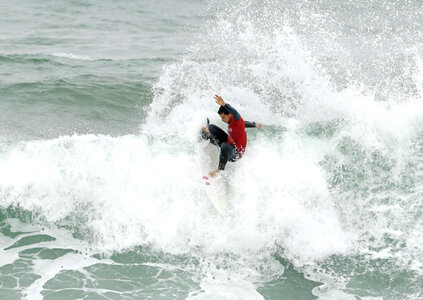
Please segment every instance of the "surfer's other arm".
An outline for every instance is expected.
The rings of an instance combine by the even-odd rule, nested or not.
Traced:
[[[231,113],[231,117],[227,120],[222,118],[222,121],[226,122],[224,123],[229,123],[232,118],[232,116],[235,120],[239,120],[241,117],[239,113],[231,106],[225,102],[221,96],[215,95],[214,98],[217,101],[215,102],[224,108],[219,109],[218,114],[221,115],[223,111],[224,115],[230,115]]]
[[[232,115],[235,120],[239,120],[241,117],[237,110],[223,100],[223,98],[215,94],[214,99],[217,101],[215,102],[225,108],[227,112],[228,112]],[[262,124],[260,123],[245,121],[245,128],[262,128]],[[223,118],[222,116],[222,121],[224,121],[225,123],[229,123]],[[221,115],[220,111],[219,113],[218,111],[219,115]]]
[[[244,121],[246,129],[247,128],[257,128],[261,129],[262,128],[262,124],[260,123],[245,121]]]

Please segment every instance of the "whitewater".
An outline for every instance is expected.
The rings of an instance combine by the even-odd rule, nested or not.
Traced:
[[[0,39],[0,223],[0,298],[15,299],[423,299],[423,39],[422,30],[423,8],[420,1],[321,2],[246,1],[177,2],[164,0],[155,5],[142,1],[134,3],[35,2],[22,7],[35,27],[30,34],[16,4],[0,3]],[[248,148],[242,159],[227,166],[225,173],[229,180],[229,214],[223,217],[215,211],[204,190],[198,151],[199,131],[207,119],[224,128],[212,96],[217,93],[238,110],[245,120],[263,123],[263,129],[248,129]]]

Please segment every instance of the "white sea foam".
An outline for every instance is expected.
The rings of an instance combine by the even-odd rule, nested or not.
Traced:
[[[78,60],[91,61],[96,60],[99,58],[94,58],[89,56],[79,55],[74,54],[70,53],[59,52],[57,53],[53,53],[51,54],[52,56],[65,58]]]
[[[66,270],[77,270],[96,263],[99,261],[90,256],[93,254],[88,243],[74,239],[70,233],[52,226],[47,227],[45,226],[22,223],[16,219],[10,218],[4,221],[9,226],[11,231],[22,233],[13,238],[9,238],[5,239],[3,235],[0,235],[1,239],[0,244],[4,246],[10,246],[16,243],[23,238],[38,234],[50,235],[55,241],[39,242],[35,244],[22,245],[5,250],[3,248],[0,265],[13,264],[19,257],[19,252],[36,247],[41,249],[58,248],[73,250],[74,252],[68,253],[56,259],[42,259],[36,256],[32,257],[31,262],[27,262],[28,272],[41,277],[37,279],[30,285],[21,287],[24,299],[43,299],[41,292],[44,284],[60,272]],[[13,277],[19,282],[22,275],[20,271],[15,273],[9,273],[8,276]],[[103,260],[104,263],[111,263],[107,260]]]
[[[337,159],[339,169],[347,169],[350,163],[363,170],[370,165],[362,162],[373,154],[382,153],[382,160],[393,161],[386,180],[400,176],[413,154],[412,148],[422,128],[423,106],[419,97],[404,103],[391,98],[382,103],[364,89],[353,84],[341,90],[334,87],[323,70],[317,69],[310,53],[291,27],[276,14],[273,19],[266,19],[272,29],[245,16],[222,17],[205,35],[204,39],[194,44],[180,61],[166,66],[154,88],[154,98],[139,135],[115,137],[88,135],[74,135],[47,141],[22,142],[0,158],[0,204],[4,207],[11,205],[38,212],[49,222],[71,222],[88,229],[87,239],[102,251],[120,250],[137,245],[148,245],[168,253],[186,253],[211,258],[222,253],[248,258],[251,264],[262,254],[270,255],[279,250],[296,266],[315,265],[333,255],[363,254],[372,258],[392,258],[421,272],[423,230],[413,214],[421,202],[419,191],[406,194],[400,190],[377,191],[380,185],[370,186],[367,194],[330,186],[330,171],[323,165],[327,158]],[[214,211],[203,190],[195,146],[199,129],[207,116],[213,122],[223,126],[215,112],[217,107],[212,98],[215,93],[220,94],[240,112],[245,120],[262,122],[266,127],[250,139],[246,154],[240,161],[228,165],[226,172],[229,179],[231,214],[223,219]],[[232,298],[238,295],[251,299],[260,299],[249,279],[239,276],[242,272],[253,273],[244,259],[239,261],[240,266],[214,272],[213,266],[203,272],[207,275],[201,283],[204,293],[190,295],[191,299]],[[346,138],[350,138],[364,155],[357,158],[341,153],[340,146]],[[332,131],[319,136],[306,133],[311,124],[323,124],[336,122]],[[352,298],[333,285],[318,295],[323,299]],[[392,247],[384,238],[388,236],[404,240],[404,247]],[[85,59],[71,54],[57,54],[66,58]],[[372,171],[373,177],[365,179],[369,183],[380,175]],[[397,199],[397,204],[385,203],[386,198]],[[415,200],[414,206],[408,205],[410,200]]]
[[[223,219],[214,214],[202,188],[201,176],[192,147],[171,149],[168,141],[151,141],[141,136],[128,136],[117,138],[90,135],[65,137],[47,141],[30,142],[18,147],[1,160],[0,182],[7,195],[2,202],[3,206],[19,204],[22,209],[37,211],[49,222],[58,222],[68,216],[76,214],[82,219],[88,219],[85,225],[92,229],[98,246],[106,250],[119,250],[136,245],[150,243],[168,252],[187,252],[193,247],[200,246],[212,252],[229,251],[237,254],[252,250],[259,251],[278,243],[294,256],[306,261],[347,249],[350,243],[338,220],[325,183],[324,175],[315,163],[304,158],[303,146],[300,141],[287,137],[283,148],[271,144],[264,138],[257,140],[243,160],[236,164],[229,166],[227,172],[231,179],[233,214],[227,219]],[[290,152],[296,146],[298,151]]]
[[[228,279],[229,274],[223,270],[219,270],[218,274],[214,273],[214,277],[210,278],[206,276],[200,284],[201,288],[204,292],[200,293],[192,293],[186,300],[212,300],[216,299],[229,300],[241,300],[245,299],[256,300],[261,300],[265,298],[256,291],[256,287],[251,282],[234,278]]]
[[[328,155],[337,155],[336,144],[344,137],[352,137],[367,149],[393,149],[385,146],[396,144],[394,152],[398,161],[407,152],[421,124],[423,106],[417,102],[402,104],[378,102],[353,87],[340,92],[333,89],[327,79],[315,69],[309,54],[289,26],[283,24],[270,33],[264,34],[248,20],[234,24],[224,18],[206,35],[212,38],[220,37],[224,39],[219,47],[211,49],[211,56],[221,57],[219,62],[198,60],[205,43],[193,45],[182,61],[166,67],[155,87],[155,97],[139,136],[110,137],[93,135],[62,137],[54,140],[23,143],[1,158],[0,180],[3,192],[2,205],[18,205],[25,209],[39,211],[49,222],[59,222],[69,216],[80,217],[92,231],[95,243],[103,250],[118,250],[140,244],[150,244],[171,253],[188,252],[199,246],[212,253],[222,251],[240,254],[246,251],[259,252],[280,245],[288,256],[299,264],[312,263],[334,254],[346,254],[354,250],[356,240],[361,232],[354,232],[352,225],[340,220],[340,213],[345,213],[328,188],[326,172],[319,163]],[[202,188],[195,149],[198,130],[207,115],[221,126],[215,113],[216,105],[212,99],[213,93],[219,93],[241,112],[245,120],[259,121],[276,129],[262,133],[250,140],[246,155],[241,161],[228,166],[232,194],[231,198],[232,214],[227,220],[214,215]],[[304,134],[304,127],[309,124],[342,119],[346,124],[330,138],[320,140]],[[246,52],[241,58],[229,40]],[[277,131],[283,125],[286,131]]]
[[[413,94],[405,100],[395,93],[389,94],[383,102],[364,86],[352,82],[342,89],[334,86],[324,70],[317,68],[315,61],[303,42],[278,12],[272,12],[265,22],[254,20],[254,14],[246,16],[241,6],[238,12],[219,15],[218,21],[210,27],[201,42],[194,44],[180,62],[166,66],[155,87],[155,96],[146,121],[142,124],[141,133],[156,136],[178,136],[191,141],[207,116],[214,122],[223,127],[214,111],[218,108],[211,98],[215,93],[220,94],[238,110],[246,120],[257,121],[270,125],[272,129],[250,140],[247,152],[242,160],[229,167],[231,182],[233,212],[231,226],[224,228],[225,236],[210,235],[215,241],[208,249],[239,253],[248,250],[255,252],[271,249],[276,244],[284,249],[284,254],[297,265],[314,264],[334,254],[370,254],[368,259],[393,259],[406,268],[410,263],[416,267],[423,256],[421,247],[413,248],[418,238],[409,239],[405,248],[390,246],[386,236],[401,240],[406,236],[420,237],[421,229],[407,203],[418,195],[403,195],[401,190],[392,189],[385,194],[376,192],[386,176],[398,185],[415,150],[415,144],[423,127],[423,107],[420,94]],[[360,177],[360,169],[369,173],[367,183],[358,182],[354,190],[330,187],[331,176],[340,181],[346,180],[335,176],[357,176],[348,172],[349,164]],[[342,295],[345,300],[354,297],[341,291],[343,286],[335,284],[319,296],[329,299]],[[380,155],[391,168],[387,171],[380,168],[379,175],[370,168],[372,155]],[[329,123],[333,131],[317,137],[307,134],[307,128]],[[337,160],[339,175],[330,174],[323,164],[330,159]],[[386,199],[396,199],[400,209],[383,211]],[[413,79],[417,88],[421,85],[418,65]],[[369,184],[370,195],[362,196],[365,184]],[[353,154],[341,153],[343,145]],[[415,206],[421,209],[422,202],[416,199]],[[379,251],[369,251],[377,246]],[[358,178],[351,178],[352,185]]]

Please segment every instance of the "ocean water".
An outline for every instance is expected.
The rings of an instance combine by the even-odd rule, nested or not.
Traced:
[[[217,299],[326,300],[359,299],[423,299],[423,4],[421,0],[319,1],[190,0],[126,1],[0,1],[0,299]],[[263,129],[248,129],[248,148],[242,160],[229,164],[225,171],[230,192],[229,214],[224,217],[217,214],[205,195],[198,152],[198,133],[207,118],[222,127],[212,95],[217,93],[234,106],[246,120],[264,123]]]

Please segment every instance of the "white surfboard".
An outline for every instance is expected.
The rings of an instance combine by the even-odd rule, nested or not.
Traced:
[[[203,182],[206,193],[208,198],[213,205],[216,209],[221,215],[226,215],[228,209],[227,190],[227,186],[226,179],[222,171],[213,177],[209,176],[209,173],[217,169],[220,150],[217,146],[211,144],[207,141],[199,141],[199,153],[201,168],[203,176]]]

